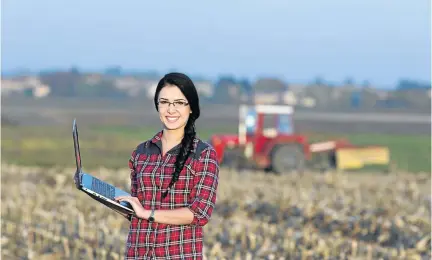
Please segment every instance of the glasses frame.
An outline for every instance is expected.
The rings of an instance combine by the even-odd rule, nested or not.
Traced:
[[[187,107],[189,104],[188,102],[184,101],[179,101],[179,100],[172,102],[165,100],[163,100],[163,102],[167,102],[167,104],[162,106],[161,106],[160,102],[162,101],[160,99],[157,103],[159,108],[164,108],[168,109],[170,106],[172,104],[174,108],[178,109]],[[175,102],[181,102],[185,104],[183,105],[176,106]]]

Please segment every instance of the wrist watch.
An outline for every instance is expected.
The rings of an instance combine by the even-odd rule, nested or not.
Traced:
[[[150,215],[148,219],[148,221],[153,222],[154,222],[154,211],[156,210],[152,209]]]

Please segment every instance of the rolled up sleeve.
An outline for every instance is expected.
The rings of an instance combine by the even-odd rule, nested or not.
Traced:
[[[205,226],[209,222],[216,203],[216,196],[218,185],[219,166],[217,160],[216,153],[213,148],[208,148],[203,151],[198,162],[195,166],[194,186],[190,194],[190,201],[188,207],[193,213],[194,217],[191,225]]]

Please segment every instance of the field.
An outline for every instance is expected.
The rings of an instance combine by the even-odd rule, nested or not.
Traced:
[[[222,167],[217,207],[212,219],[205,229],[205,252],[207,259],[431,259],[431,253],[431,189],[430,124],[425,124],[425,116],[408,116],[403,120],[393,116],[384,120],[382,115],[367,117],[357,114],[352,116],[334,115],[329,117],[304,112],[295,119],[296,128],[318,141],[334,137],[344,137],[357,144],[378,144],[390,147],[392,163],[391,172],[369,171],[337,173],[333,172],[324,173],[308,172],[301,176],[293,175],[280,176],[258,172],[233,172]],[[79,135],[84,168],[99,177],[127,190],[129,189],[129,175],[127,161],[132,150],[138,143],[151,137],[159,128],[158,120],[150,106],[135,102],[128,103],[82,102],[77,106],[70,100],[56,100],[46,104],[34,100],[25,104],[8,101],[2,104],[2,113],[18,125],[2,124],[2,194],[1,218],[2,226],[2,259],[122,259],[128,224],[124,218],[95,202],[76,190],[72,178],[74,167],[71,121],[74,117],[78,117]],[[198,135],[205,140],[213,133],[237,133],[236,117],[223,106],[202,109],[206,116],[198,125]],[[356,115],[362,124],[352,123]]]
[[[2,124],[2,159],[8,162],[27,165],[54,166],[72,166],[71,122],[77,117],[82,144],[85,167],[94,167],[123,168],[130,152],[139,142],[150,137],[159,129],[160,123],[151,100],[144,100],[140,98],[126,100],[55,98],[44,99],[4,98],[2,102],[2,122],[7,120],[17,124]],[[417,114],[396,112],[390,113],[372,113],[349,111],[324,112],[298,110],[293,116],[295,131],[309,136],[314,140],[321,140],[344,137],[357,144],[376,144],[388,146],[391,150],[393,169],[414,172],[431,172],[430,114]],[[213,133],[236,133],[238,122],[238,105],[202,104],[202,115],[197,122],[197,127],[200,137],[205,140]]]
[[[212,221],[206,228],[205,250],[207,259],[429,259],[431,255],[430,238],[430,168],[429,146],[426,137],[411,135],[404,136],[351,134],[346,136],[356,143],[371,142],[389,145],[398,166],[389,174],[377,173],[329,173],[325,174],[309,173],[303,176],[277,176],[255,172],[237,173],[222,169],[218,206]],[[128,223],[120,216],[94,202],[90,202],[87,196],[75,190],[71,176],[74,171],[73,150],[70,127],[46,126],[19,127],[8,126],[2,128],[2,256],[9,259],[121,259]],[[80,136],[84,167],[96,175],[127,190],[129,183],[126,161],[133,147],[140,141],[150,137],[157,128],[80,126]],[[209,129],[201,129],[199,133],[204,140],[213,132]],[[220,128],[221,132],[230,132],[236,129]],[[326,135],[313,135],[314,139],[323,139]]]
[[[301,176],[279,176],[256,173],[238,174],[222,169],[217,207],[212,219],[205,229],[205,254],[208,259],[431,259],[430,236],[430,174],[393,174],[389,175],[353,174],[349,175],[330,173],[320,175],[311,173]],[[58,167],[51,168],[21,167],[3,164],[2,169],[2,257],[6,259],[121,259],[124,249],[128,223],[123,217],[89,199],[86,195],[75,190],[71,176],[74,169]],[[125,170],[110,170],[102,168],[92,173],[127,190],[129,172]]]
[[[71,126],[3,126],[2,131],[2,160],[12,163],[30,166],[34,165],[43,166],[73,166],[73,146],[71,132]],[[107,126],[88,126],[78,124],[84,165],[88,169],[101,166],[119,169],[126,167],[128,158],[133,148],[140,142],[151,137],[159,128],[155,127]],[[388,146],[391,152],[392,168],[403,171],[418,172],[430,172],[431,168],[430,145],[430,136],[413,135],[355,134],[327,134],[310,133],[310,138],[314,141],[325,140],[329,138],[346,138],[356,144],[375,144]],[[235,127],[220,126],[209,128],[198,128],[198,134],[203,140],[207,140],[212,133],[237,133]]]

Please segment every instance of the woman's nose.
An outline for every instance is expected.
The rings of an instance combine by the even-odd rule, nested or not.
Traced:
[[[176,111],[175,107],[170,105],[171,106],[169,106],[167,111],[169,112],[167,113],[174,113]]]

